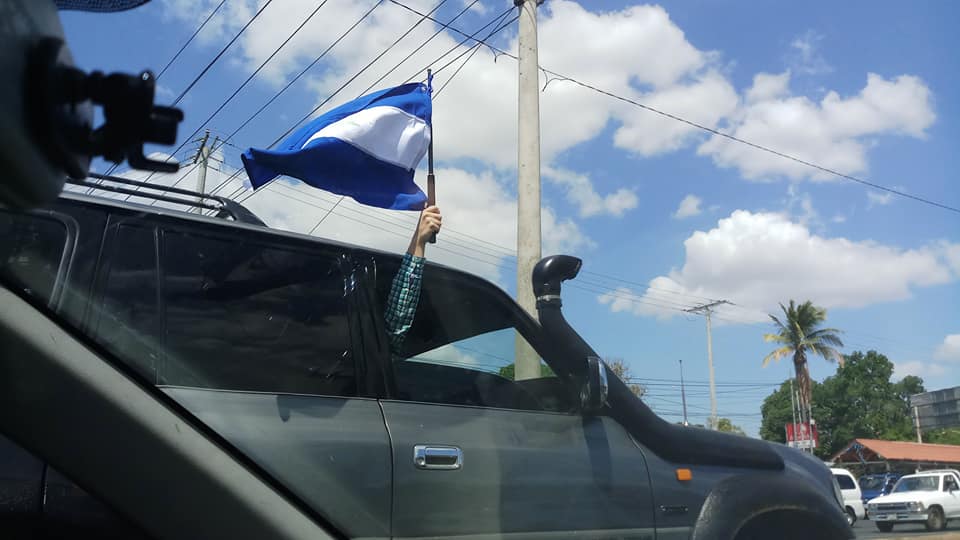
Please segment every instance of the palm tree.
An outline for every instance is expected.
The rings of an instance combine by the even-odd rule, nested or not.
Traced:
[[[842,365],[844,357],[833,347],[844,347],[838,335],[842,331],[832,328],[821,327],[826,318],[826,310],[813,305],[809,300],[797,306],[792,299],[787,307],[780,303],[784,319],[769,314],[778,332],[763,335],[765,341],[782,345],[766,356],[763,361],[764,368],[771,360],[777,361],[781,358],[792,354],[796,377],[799,388],[799,395],[801,418],[805,416],[808,423],[811,403],[811,386],[807,358],[808,353],[820,356],[828,361],[836,361]]]

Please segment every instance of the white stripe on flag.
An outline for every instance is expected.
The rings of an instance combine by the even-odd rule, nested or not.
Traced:
[[[429,128],[424,120],[395,107],[387,106],[375,106],[360,111],[324,127],[309,138],[302,147],[306,147],[312,141],[319,138],[335,138],[348,143],[379,160],[399,166],[408,170],[413,169],[426,153],[430,138]]]

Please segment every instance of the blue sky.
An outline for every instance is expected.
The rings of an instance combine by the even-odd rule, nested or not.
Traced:
[[[579,283],[566,289],[567,317],[604,356],[624,358],[635,376],[648,380],[651,406],[672,420],[679,411],[678,360],[683,359],[692,420],[702,421],[708,407],[704,319],[680,311],[710,297],[736,303],[717,312],[713,335],[717,380],[723,383],[777,383],[788,376],[788,362],[762,369],[764,318],[780,301],[809,299],[828,308],[830,325],[845,330],[846,351],[876,348],[897,364],[898,374],[919,373],[929,389],[960,385],[960,215],[881,192],[736,144],[558,79],[542,92],[544,252],[570,252],[586,260]],[[540,10],[541,66],[698,123],[872,182],[953,206],[960,206],[960,190],[950,174],[960,166],[960,71],[955,55],[960,39],[949,25],[960,9],[948,1],[905,6],[894,2],[794,3],[695,1],[654,3],[547,1]],[[513,290],[516,180],[516,62],[482,47],[434,102],[439,197],[446,228],[430,258],[470,270]],[[143,8],[118,15],[63,14],[63,23],[77,63],[87,69],[159,72],[218,1],[155,0]],[[260,115],[216,153],[220,162],[207,184],[215,186],[239,165],[238,148],[264,147],[341,86],[420,18],[386,1]],[[179,134],[184,141],[311,12],[316,2],[274,0],[179,104],[188,116]],[[227,136],[372,6],[374,0],[329,0],[279,54],[206,127],[216,136]],[[229,0],[160,80],[159,102],[170,103],[263,4]],[[405,247],[413,215],[365,209],[346,201],[314,234],[400,251]],[[291,181],[246,203],[272,225],[306,233],[336,199]],[[331,107],[355,97],[440,28],[427,20],[328,102]],[[759,407],[770,386],[721,386],[718,410],[755,435],[759,423]],[[401,83],[439,58],[461,38],[445,30],[378,86]],[[512,2],[479,0],[453,25],[469,33],[498,17]],[[502,49],[515,50],[516,22],[490,40]],[[447,0],[435,13],[440,20],[448,20],[470,2]],[[811,373],[819,380],[835,368],[814,358]],[[403,3],[424,12],[435,6],[435,0],[412,0]],[[436,84],[443,85],[462,60],[439,72]],[[234,180],[222,192],[247,197]],[[196,150],[189,139],[179,157]]]

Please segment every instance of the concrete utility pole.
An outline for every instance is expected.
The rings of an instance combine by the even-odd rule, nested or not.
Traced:
[[[544,0],[513,0],[520,11],[519,23],[518,70],[518,168],[517,301],[529,314],[536,317],[536,302],[531,283],[532,270],[541,257],[541,224],[539,78],[536,8]],[[520,380],[540,377],[539,356],[518,333],[516,340],[515,379]]]
[[[679,359],[680,371],[681,390],[683,413],[683,425],[688,426],[687,408],[686,404],[685,393],[685,387],[683,374],[682,363],[682,358],[680,361]]]
[[[706,320],[707,342],[709,373],[709,379],[711,403],[711,415],[709,423],[709,429],[717,430],[717,408],[714,369],[712,349],[711,320],[711,315],[714,308],[720,305],[731,303],[725,300],[719,300],[713,302],[696,306],[685,311],[691,313],[701,313],[705,315]]]
[[[913,410],[914,414],[915,424],[916,428],[917,440],[918,443],[923,443],[919,416],[918,407],[914,406]]]
[[[205,194],[205,184],[208,161],[212,147],[207,145],[210,133],[208,129],[200,143],[197,153],[194,157],[193,162],[195,165],[199,160],[200,164],[198,170],[197,193]],[[193,209],[196,213],[202,213],[203,208],[198,206]],[[202,203],[203,199],[198,197],[198,203]],[[217,137],[214,142],[214,146],[218,139]]]

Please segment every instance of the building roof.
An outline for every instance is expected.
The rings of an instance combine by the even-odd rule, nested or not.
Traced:
[[[833,462],[840,463],[857,463],[883,461],[898,461],[928,463],[951,463],[960,464],[960,445],[930,444],[901,441],[889,441],[869,439],[855,439],[833,457]]]

